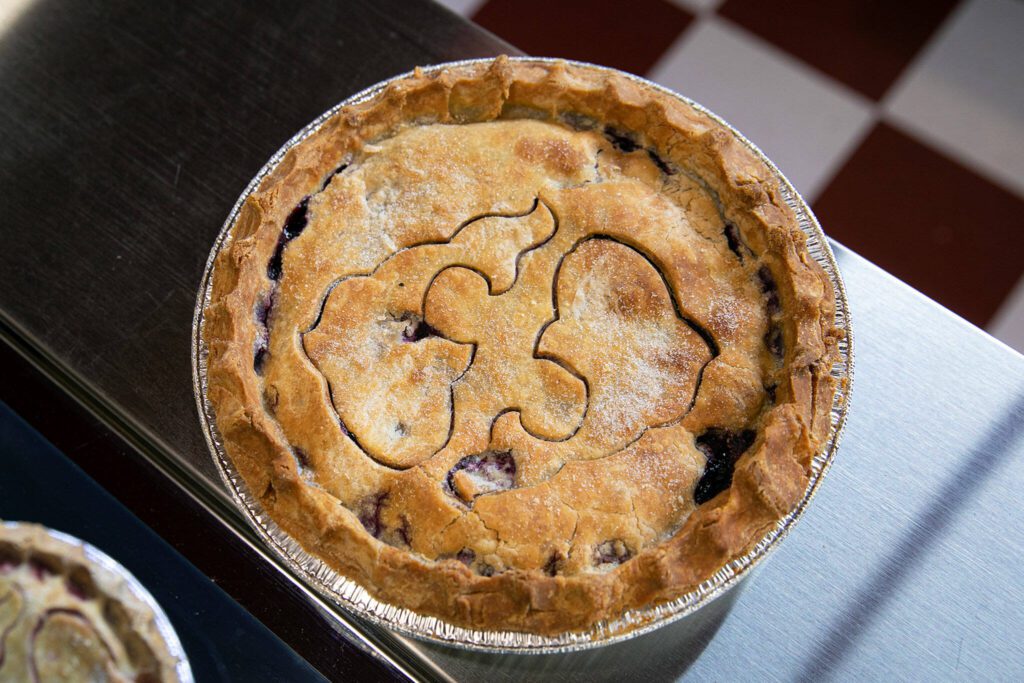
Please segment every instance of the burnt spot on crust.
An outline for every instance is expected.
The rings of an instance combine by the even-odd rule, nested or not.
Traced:
[[[612,564],[616,565],[624,563],[633,556],[633,552],[621,539],[611,539],[595,545],[593,553],[593,561],[596,566],[608,565]]]
[[[496,452],[492,451],[464,457],[453,466],[446,476],[444,486],[446,492],[468,503],[477,496],[513,488],[515,484],[516,463],[511,451]]]
[[[741,455],[748,450],[755,440],[756,432],[752,430],[731,430],[719,428],[711,428],[696,438],[696,446],[707,458],[703,475],[695,487],[694,496],[695,503],[700,506],[731,486],[735,465]]]

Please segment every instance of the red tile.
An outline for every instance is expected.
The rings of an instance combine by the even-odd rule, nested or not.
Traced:
[[[645,74],[668,48],[694,17],[666,0],[634,0],[628,3],[610,0],[489,0],[480,7],[471,19],[530,55],[574,59],[613,67],[641,75]]]
[[[1024,200],[981,177],[886,124],[878,124],[814,204],[814,210],[828,234],[977,325],[985,326],[1024,271]]]
[[[925,44],[956,4],[957,0],[728,0],[718,13],[866,95],[877,100],[885,93],[905,67]]]

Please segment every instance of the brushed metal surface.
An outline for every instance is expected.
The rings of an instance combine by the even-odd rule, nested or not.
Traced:
[[[505,49],[500,43],[427,2],[369,2],[247,3],[223,0],[191,4],[35,0],[0,31],[0,321],[62,368],[159,450],[177,460],[191,485],[223,497],[195,416],[189,365],[189,332],[194,299],[207,253],[232,202],[264,160],[308,120],[360,88],[421,63],[495,54]],[[1024,679],[1024,596],[1019,571],[1024,552],[1024,515],[1017,500],[1024,484],[1024,358],[841,247],[835,247],[857,328],[857,387],[841,451],[816,500],[787,542],[738,589],[687,619],[631,641],[589,652],[536,657],[476,654],[395,638],[398,655],[420,663],[417,673],[464,680],[511,680],[527,675],[543,680],[668,679],[721,680]],[[370,638],[387,638],[357,624]]]
[[[4,319],[89,385],[98,396],[138,423],[137,427],[182,457],[182,465],[221,491],[192,407],[190,372],[190,320],[206,255],[234,201],[266,159],[306,123],[337,102],[371,84],[421,64],[498,54],[511,48],[430,2],[376,1],[245,2],[241,0],[142,3],[125,1],[35,0],[0,24],[0,263],[0,310]]]

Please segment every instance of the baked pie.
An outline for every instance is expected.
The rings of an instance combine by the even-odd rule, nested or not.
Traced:
[[[131,681],[145,683],[180,681],[178,661],[157,625],[157,615],[126,582],[126,578],[88,557],[81,544],[62,539],[37,524],[0,524],[0,681],[59,681],[64,682]],[[180,644],[173,644],[174,652],[180,652]]]
[[[203,313],[208,396],[227,455],[267,513],[305,548],[385,602],[469,628],[553,634],[584,629],[627,610],[679,598],[758,542],[806,493],[811,461],[829,436],[838,334],[830,280],[811,256],[771,169],[714,119],[670,95],[611,71],[578,65],[500,59],[401,78],[367,101],[344,108],[287,153],[245,202],[214,263],[211,295]]]

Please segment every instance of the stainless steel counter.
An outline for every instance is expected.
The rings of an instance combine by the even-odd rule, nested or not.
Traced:
[[[230,206],[256,170],[290,135],[329,106],[367,85],[421,63],[500,53],[508,47],[435,6],[422,2],[196,3],[103,3],[36,0],[0,32],[0,333],[49,372],[209,510],[210,520],[256,542],[228,501],[208,456],[195,412],[189,368],[189,335],[195,294],[209,248]],[[782,547],[742,588],[683,622],[627,643],[577,655],[504,657],[471,654],[408,641],[337,614],[338,629],[401,665],[411,676],[501,680],[528,674],[541,679],[693,678],[699,680],[823,678],[1024,679],[1024,602],[1018,569],[1024,554],[1024,518],[1015,496],[1024,485],[1024,358],[840,247],[836,252],[848,287],[857,344],[857,375],[844,443],[818,497]]]

